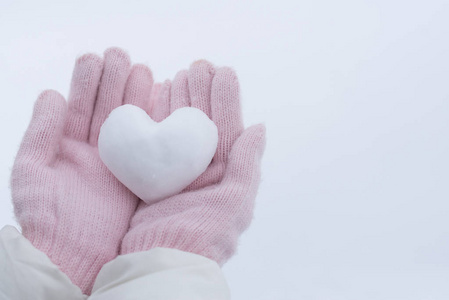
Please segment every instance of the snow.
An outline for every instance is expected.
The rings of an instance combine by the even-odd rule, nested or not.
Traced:
[[[188,107],[181,108],[176,110],[162,122],[158,123],[152,120],[145,111],[138,107],[129,104],[118,107],[112,111],[102,126],[98,143],[100,156],[102,160],[109,169],[121,182],[146,203],[150,204],[178,193],[190,184],[207,169],[216,151],[218,139],[218,131],[216,125],[199,109]]]

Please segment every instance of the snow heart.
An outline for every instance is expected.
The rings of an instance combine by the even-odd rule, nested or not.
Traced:
[[[155,202],[180,192],[204,172],[210,163],[216,151],[218,139],[218,131],[216,125],[199,109],[188,107],[181,108],[175,111],[163,121],[159,123],[152,120],[145,111],[136,106],[130,105],[123,105],[113,110],[101,127],[98,144],[100,157],[109,170],[131,191],[148,204]]]

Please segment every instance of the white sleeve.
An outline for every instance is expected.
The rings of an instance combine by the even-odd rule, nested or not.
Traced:
[[[71,282],[69,278],[53,264],[45,254],[37,249],[12,226],[5,226],[0,232],[0,300],[58,300],[62,299],[69,300],[136,300],[157,300],[161,299],[196,300],[230,300],[230,292],[221,270],[216,262],[202,256],[174,249],[162,248],[156,248],[148,251],[119,256],[112,261],[104,265],[96,279],[92,294],[89,298],[82,294],[81,290]]]
[[[0,300],[58,300],[62,299],[71,300],[83,300],[87,298],[76,285],[73,284],[68,277],[53,264],[47,255],[37,249],[12,226],[5,226],[0,232]]]
[[[214,261],[202,256],[174,249],[162,248],[155,248],[148,251],[119,256],[104,266],[97,277],[90,300],[97,300],[167,300],[175,299],[180,300],[230,300],[230,292],[219,265]]]

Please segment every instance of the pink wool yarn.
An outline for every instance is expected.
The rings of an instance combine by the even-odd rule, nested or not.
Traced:
[[[22,228],[23,234],[38,249],[42,251],[86,294],[90,293],[95,279],[103,265],[117,256],[122,239],[128,229],[130,220],[140,200],[115,178],[101,161],[98,154],[97,141],[101,125],[112,110],[123,104],[133,104],[147,110],[153,81],[151,72],[147,67],[140,65],[130,66],[130,59],[124,51],[116,48],[105,50],[104,59],[92,54],[84,55],[77,60],[74,70],[68,104],[60,94],[53,90],[44,91],[39,97],[35,104],[33,116],[22,142],[14,164],[11,179],[12,196],[16,217]]]
[[[254,202],[259,184],[261,160],[265,146],[265,126],[256,125],[244,130],[241,114],[238,81],[234,71],[228,68],[215,68],[207,61],[198,61],[191,66],[190,71],[180,71],[172,83],[168,81],[154,89],[152,104],[149,113],[157,121],[161,121],[177,108],[189,106],[201,109],[216,123],[219,133],[219,139],[217,151],[208,169],[195,181],[181,193],[150,205],[141,201],[132,220],[130,229],[123,240],[121,254],[144,251],[157,247],[172,248],[205,256],[214,260],[221,265],[231,257],[236,250],[238,238],[251,222]]]

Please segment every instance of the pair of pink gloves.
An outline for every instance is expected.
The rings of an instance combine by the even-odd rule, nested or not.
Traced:
[[[48,90],[43,92],[36,101],[33,116],[18,152],[12,172],[11,185],[15,214],[25,236],[35,247],[43,252],[86,294],[90,294],[95,279],[103,265],[120,255],[149,250],[156,247],[172,248],[201,255],[216,261],[220,266],[235,253],[239,235],[248,227],[252,218],[254,202],[260,179],[260,163],[265,145],[265,129],[263,125],[256,125],[244,130],[241,114],[238,79],[230,68],[217,68],[205,61],[197,61],[187,70],[180,71],[172,82],[167,81],[162,84],[153,84],[152,72],[145,66],[138,64],[132,66],[128,55],[120,49],[112,48],[104,52],[104,58],[91,54],[80,57],[76,62],[68,102],[56,91]],[[148,206],[120,183],[100,160],[97,144],[100,128],[112,109],[124,104],[133,104],[145,110],[155,121],[161,121],[176,109],[187,106],[199,108],[209,116],[218,127],[219,139],[217,151],[208,169],[195,181],[181,193]]]

